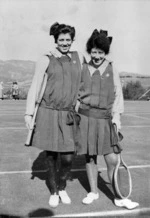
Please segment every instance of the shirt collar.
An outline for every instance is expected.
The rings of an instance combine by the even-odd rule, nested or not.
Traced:
[[[60,57],[65,56],[56,48],[52,51],[50,51],[51,54],[57,58],[62,58]],[[67,54],[71,59],[71,52],[68,52]]]
[[[100,67],[96,69],[96,68],[91,65],[88,64],[88,68],[90,72],[91,77],[95,71],[98,70],[101,76],[103,74],[105,70],[109,63],[109,62],[106,58],[102,65],[98,66]]]

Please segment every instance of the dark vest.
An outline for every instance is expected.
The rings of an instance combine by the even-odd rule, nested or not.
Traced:
[[[81,69],[79,57],[77,52],[71,52],[71,58],[68,56],[62,56],[59,58],[57,58],[53,56],[49,56],[50,62],[50,63],[47,70],[48,78],[47,85],[45,91],[41,104],[41,106],[53,109],[59,110],[63,110],[71,108],[76,103],[77,95],[79,89],[79,85],[81,80]]]
[[[113,71],[111,63],[109,63],[105,70],[103,74],[101,76],[99,70],[95,69],[95,71],[91,77],[87,64],[86,66],[86,63],[83,67],[82,80],[82,85],[80,88],[80,98],[82,104],[83,102],[83,106],[81,103],[81,108],[86,109],[86,105],[90,106],[91,107],[105,109],[110,110],[114,101],[115,97],[114,88]],[[85,103],[85,108],[84,106]]]

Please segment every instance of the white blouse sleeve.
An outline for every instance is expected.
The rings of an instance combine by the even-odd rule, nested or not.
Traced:
[[[83,65],[85,62],[85,58],[81,52],[78,52],[80,62],[81,68],[81,73],[82,74],[83,67]],[[75,110],[77,113],[80,106],[79,95],[79,94],[78,92],[78,97],[76,103]],[[81,78],[83,76],[81,75]],[[81,84],[80,83],[80,85],[81,85]]]
[[[122,88],[120,79],[119,74],[115,67],[113,65],[113,70],[114,86],[115,98],[112,110],[112,113],[116,113],[121,114],[124,112],[124,102]]]
[[[34,114],[35,104],[37,100],[39,92],[41,88],[41,86],[43,79],[45,71],[46,71],[49,64],[49,58],[47,56],[43,56],[36,64],[35,70],[35,74],[34,74],[33,78],[28,94],[26,104],[26,110],[25,114],[27,115],[31,115],[32,116]]]
[[[119,74],[115,67],[113,67],[113,71],[114,85],[115,98],[114,103],[112,109],[112,123],[115,123],[117,126],[118,131],[120,128],[121,130],[121,125],[120,116],[124,111],[124,102],[122,88],[120,80]]]

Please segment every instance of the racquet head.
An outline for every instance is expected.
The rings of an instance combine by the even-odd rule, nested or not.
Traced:
[[[125,198],[129,198],[130,194],[131,196],[132,188],[132,181],[130,172],[128,167],[122,158],[121,154],[118,154],[118,163],[116,167],[115,168],[113,178],[113,185],[115,193],[117,196],[123,199]]]

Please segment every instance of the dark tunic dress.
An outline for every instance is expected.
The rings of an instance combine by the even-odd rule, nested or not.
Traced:
[[[76,105],[77,95],[81,78],[81,69],[79,57],[77,52],[71,52],[71,58],[68,56],[61,56],[59,59],[53,56],[49,56],[50,62],[49,66],[47,70],[48,78],[47,84],[44,95],[37,114],[35,133],[34,132],[32,144],[36,147],[45,150],[60,152],[67,152],[74,151],[75,149],[72,126],[66,124],[67,114],[70,109]]]
[[[99,111],[103,113],[103,111],[111,115],[112,106],[115,98],[114,89],[113,75],[113,71],[111,63],[109,63],[105,70],[102,76],[97,68],[91,77],[88,65],[84,65],[83,70],[82,85],[80,89],[80,103],[81,101],[79,112],[80,114],[80,108],[82,111],[90,109],[95,110],[95,116],[98,116]],[[81,146],[80,154],[98,155],[102,155],[112,153],[113,149],[111,145],[110,132],[110,119],[101,119],[91,116],[86,116],[81,113],[81,125],[80,123],[81,134],[82,148]]]

